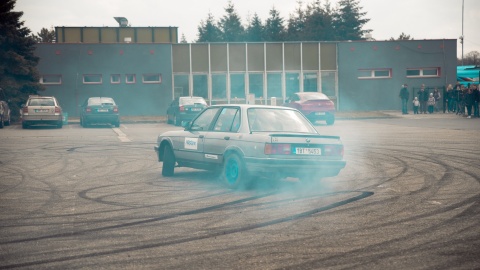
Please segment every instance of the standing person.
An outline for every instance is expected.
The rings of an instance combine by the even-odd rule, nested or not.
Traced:
[[[431,114],[434,112],[435,103],[436,103],[434,96],[434,94],[432,93],[430,93],[429,96],[427,103],[428,109],[428,113]]]
[[[435,87],[434,89],[433,96],[435,99],[435,103],[434,108],[435,112],[438,112],[439,111],[438,108],[440,101],[441,95],[437,88]]]
[[[425,90],[425,84],[422,84],[420,89],[417,94],[418,94],[418,98],[420,103],[420,115],[421,113],[426,114],[427,112],[427,103],[429,96],[428,91]]]
[[[468,114],[467,118],[471,118],[472,111],[474,103],[474,96],[472,87],[469,87],[466,91],[465,96],[464,94],[464,99],[465,105],[467,109],[467,114]]]
[[[479,87],[480,85],[474,85],[473,91],[474,101],[473,107],[474,113],[474,117],[480,118],[479,117],[479,111],[480,95],[480,91]]]
[[[420,103],[417,97],[415,97],[413,101],[413,108],[414,114],[419,114],[419,111]]]
[[[449,84],[447,87],[446,92],[444,96],[444,99],[446,103],[446,113],[454,112],[453,111],[453,88],[452,84]]]
[[[456,98],[457,110],[456,114],[461,116],[465,115],[465,104],[464,100],[465,92],[465,88],[462,84],[459,89],[456,93]]]
[[[409,93],[407,87],[409,85],[405,84],[401,88],[399,96],[401,98],[402,102],[402,114],[408,114],[408,108],[407,106],[409,98]]]

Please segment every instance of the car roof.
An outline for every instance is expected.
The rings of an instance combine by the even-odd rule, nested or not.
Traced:
[[[328,96],[323,93],[319,92],[297,92],[294,94],[296,94],[301,97],[308,96],[310,96],[315,95],[319,97],[317,98],[325,99],[329,99]]]

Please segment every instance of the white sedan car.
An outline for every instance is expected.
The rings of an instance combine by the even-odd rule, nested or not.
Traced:
[[[173,176],[175,167],[186,167],[218,171],[222,182],[231,188],[239,188],[247,186],[250,182],[262,176],[273,178],[296,177],[303,181],[310,181],[324,177],[337,176],[347,163],[343,158],[344,148],[339,136],[327,136],[319,134],[307,118],[297,109],[275,106],[229,104],[231,105],[215,105],[207,108],[203,111],[192,121],[187,124],[184,130],[168,131],[158,136],[155,148],[159,161],[163,162],[162,176]]]

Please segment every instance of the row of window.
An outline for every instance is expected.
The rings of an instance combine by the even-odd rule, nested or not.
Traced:
[[[40,83],[42,84],[49,85],[62,84],[62,75],[56,74],[51,74],[49,75],[42,75],[40,78]],[[83,84],[103,84],[103,78],[102,74],[82,74],[82,80]],[[148,84],[161,84],[162,80],[161,74],[142,74],[142,82]],[[115,84],[120,84],[122,81],[122,74],[110,74],[110,83]],[[124,76],[126,84],[136,84],[136,74],[125,74]]]
[[[415,78],[436,77],[440,77],[440,67],[430,67],[428,68],[410,68],[406,69],[406,78]],[[392,68],[386,68],[382,69],[358,69],[358,79],[367,79],[388,78],[392,78]]]

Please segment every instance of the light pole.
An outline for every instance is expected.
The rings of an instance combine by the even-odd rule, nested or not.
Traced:
[[[460,41],[462,45],[462,67],[464,64],[464,0],[462,0],[462,34],[460,38]]]

